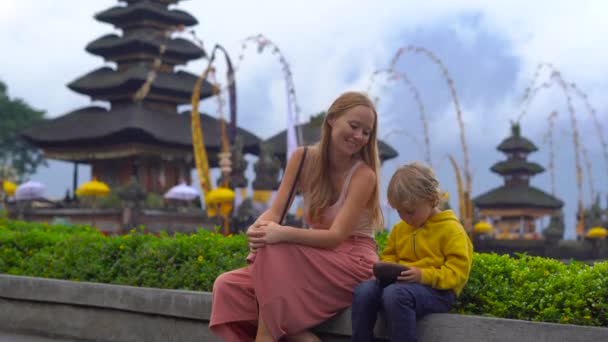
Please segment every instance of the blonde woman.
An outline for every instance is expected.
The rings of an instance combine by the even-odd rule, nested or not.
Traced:
[[[249,266],[220,275],[214,283],[210,330],[226,341],[277,341],[284,338],[290,341],[320,341],[308,330],[351,305],[353,290],[357,284],[371,278],[373,264],[378,260],[373,231],[383,225],[379,199],[378,185],[377,114],[372,101],[366,95],[356,92],[346,92],[338,97],[329,108],[322,124],[320,142],[313,146],[297,149],[288,162],[282,182],[271,206],[247,231],[250,250]],[[302,192],[304,200],[304,219],[311,229],[303,229],[280,225],[279,220],[285,207],[289,207],[290,190],[293,184]],[[301,161],[303,166],[300,175],[296,178]]]

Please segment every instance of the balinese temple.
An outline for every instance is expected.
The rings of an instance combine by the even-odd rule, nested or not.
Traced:
[[[69,83],[68,87],[75,92],[89,96],[93,100],[109,102],[109,109],[99,106],[91,106],[78,109],[25,131],[22,136],[35,146],[42,149],[46,158],[74,162],[76,180],[77,164],[89,164],[92,168],[92,176],[112,187],[127,183],[135,175],[146,191],[161,193],[182,181],[190,182],[190,176],[194,163],[192,148],[191,122],[189,113],[178,114],[177,106],[191,103],[192,89],[198,76],[184,71],[175,71],[176,67],[207,56],[202,48],[185,39],[173,38],[167,34],[177,27],[189,27],[197,24],[197,20],[191,15],[173,7],[179,0],[122,0],[125,4],[110,8],[94,16],[98,21],[110,24],[122,31],[120,35],[110,34],[101,37],[86,46],[86,51],[102,58],[107,62],[112,62],[112,66],[103,66]],[[203,114],[200,119],[211,167],[217,166],[217,155],[221,145],[219,120]],[[259,141],[255,135],[238,128],[236,133],[243,138],[243,152],[257,154]],[[213,89],[209,83],[205,83],[200,92],[201,99],[211,96]]]
[[[537,147],[529,140],[521,135],[519,123],[513,123],[511,130],[512,134],[498,145],[497,149],[507,155],[507,160],[498,162],[491,167],[491,171],[498,174],[504,178],[504,185],[484,193],[473,199],[474,204],[478,211],[479,218],[492,223],[496,233],[496,238],[502,239],[525,238],[535,238],[536,221],[543,217],[558,214],[564,203],[559,199],[545,192],[530,185],[530,178],[537,174],[544,172],[544,168],[538,164],[527,160],[528,154],[537,151]]]

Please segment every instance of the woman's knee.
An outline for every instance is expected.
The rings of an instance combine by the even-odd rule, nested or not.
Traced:
[[[215,280],[213,286],[212,292],[215,293],[220,293],[231,287],[236,283],[235,281],[236,275],[232,272],[227,272],[218,276]]]

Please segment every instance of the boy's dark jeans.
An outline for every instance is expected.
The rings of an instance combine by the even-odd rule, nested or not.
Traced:
[[[453,290],[437,290],[425,285],[417,283],[394,283],[384,288],[380,288],[378,281],[374,279],[360,284],[355,288],[352,309],[352,342],[366,342],[373,341],[373,329],[375,325],[378,311],[382,308],[389,324],[391,341],[397,342],[416,341],[416,319],[430,313],[441,313],[448,312],[454,303],[455,297]]]

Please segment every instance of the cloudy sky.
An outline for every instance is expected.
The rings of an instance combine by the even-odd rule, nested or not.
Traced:
[[[310,115],[326,108],[337,95],[346,90],[364,90],[368,88],[370,75],[374,70],[387,68],[397,48],[409,45],[425,47],[442,60],[453,79],[462,110],[473,178],[473,194],[477,195],[502,184],[502,179],[488,170],[492,164],[504,158],[495,148],[510,132],[510,121],[516,119],[522,110],[521,100],[525,89],[532,81],[540,62],[552,62],[567,82],[573,82],[587,94],[601,124],[604,136],[608,135],[608,98],[602,95],[608,91],[608,49],[606,42],[608,27],[605,17],[608,5],[605,1],[484,1],[480,0],[408,1],[296,0],[214,1],[189,0],[179,4],[178,8],[189,12],[200,21],[194,29],[208,49],[219,42],[236,58],[245,37],[261,33],[278,45],[291,65],[303,122]],[[0,5],[0,78],[8,85],[10,97],[22,98],[35,108],[45,110],[48,117],[55,117],[91,103],[88,98],[70,91],[65,85],[76,78],[103,65],[103,60],[84,51],[85,45],[104,34],[115,32],[113,26],[94,21],[93,14],[120,4],[115,0],[1,0]],[[420,92],[429,125],[432,161],[446,190],[456,195],[455,176],[445,156],[450,153],[462,164],[463,156],[455,110],[445,81],[436,65],[422,55],[409,54],[403,56],[397,66],[399,71],[407,75]],[[521,122],[523,133],[541,149],[529,158],[545,166],[549,163],[549,148],[543,137],[547,134],[549,112],[558,111],[554,132],[556,195],[566,201],[567,235],[572,238],[577,195],[572,127],[564,93],[556,84],[538,92]],[[251,45],[246,51],[237,76],[240,123],[264,139],[282,130],[286,122],[286,103],[283,77],[276,57],[268,53],[258,54]],[[414,159],[424,159],[422,127],[417,106],[404,83],[379,79],[371,89],[371,95],[379,97],[380,135],[400,152],[400,157],[385,164],[382,171],[384,184],[398,165]],[[590,203],[591,190],[601,194],[604,204],[608,191],[607,166],[592,117],[579,96],[572,96],[582,146],[586,149],[591,168],[592,184],[582,156],[584,201]],[[50,196],[62,196],[71,183],[71,166],[60,162],[52,162],[32,177],[47,184]],[[532,179],[533,185],[551,193],[551,176],[546,172]],[[198,73],[203,70],[204,62],[189,63],[185,69]],[[550,80],[550,71],[542,69],[537,84]],[[213,104],[207,103],[203,107],[213,113]],[[91,176],[86,172],[81,172],[82,181]],[[387,220],[393,224],[397,218],[392,214]]]

